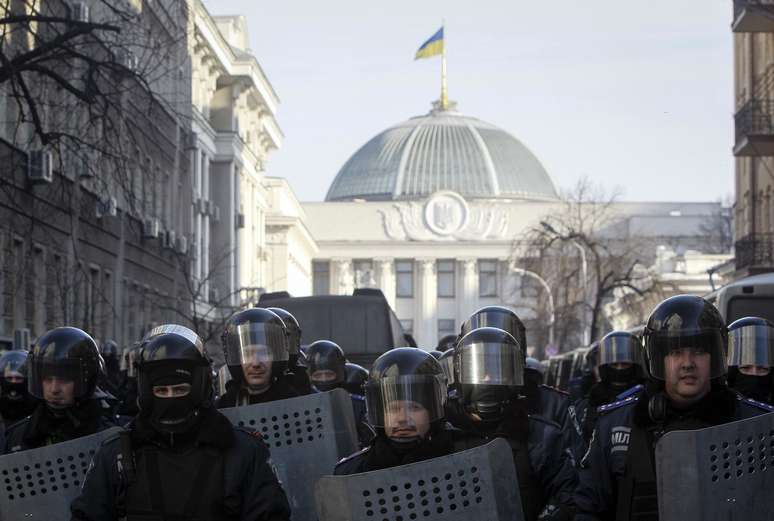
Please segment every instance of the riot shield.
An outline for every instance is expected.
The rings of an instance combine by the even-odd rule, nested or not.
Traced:
[[[0,520],[5,521],[68,521],[70,517],[70,504],[80,492],[80,487],[91,460],[103,441],[122,430],[116,427],[85,437],[41,448],[0,456],[0,478],[3,486],[0,492]]]
[[[340,459],[358,450],[357,434],[350,395],[342,389],[261,404],[219,410],[235,425],[247,427],[261,433],[271,452],[271,458],[290,503],[294,520],[314,520],[314,483],[320,476],[331,473]]]
[[[496,439],[486,445],[447,456],[383,470],[345,476],[326,476],[320,479],[315,488],[318,521],[391,521],[417,519],[429,521],[523,521],[523,514],[517,478],[510,445],[504,439]]]
[[[656,446],[656,464],[660,521],[739,521],[771,519],[774,506],[774,414],[769,414],[714,427],[692,431],[677,431],[666,434]]]

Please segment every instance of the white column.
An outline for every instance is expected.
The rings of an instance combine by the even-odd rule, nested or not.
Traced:
[[[473,258],[466,258],[464,259],[458,259],[461,273],[461,291],[458,292],[458,324],[461,324],[470,317],[471,314],[477,310],[479,306],[478,299],[478,278],[476,270],[477,266],[477,260]]]
[[[203,215],[202,233],[201,238],[202,238],[201,253],[200,257],[202,261],[202,278],[209,280],[210,276],[210,239],[211,227],[209,215]],[[210,200],[210,164],[209,159],[206,154],[202,154],[201,160],[202,168],[202,192],[201,196],[206,200]],[[209,299],[209,281],[203,285],[200,298],[206,301]]]
[[[416,264],[418,272],[418,289],[416,293],[419,297],[418,304],[415,308],[414,333],[418,346],[425,349],[433,349],[437,344],[437,281],[435,269],[435,259],[417,259]]]
[[[376,271],[377,281],[377,285],[384,295],[391,308],[395,311],[396,297],[396,286],[394,267],[394,259],[390,258],[375,258],[374,263]]]
[[[354,290],[354,277],[352,259],[348,258],[338,258],[333,260],[334,268],[334,282],[331,289],[333,294],[346,295],[351,295]]]
[[[202,194],[202,172],[201,151],[198,147],[193,150],[193,176],[194,180],[193,187],[193,200],[194,204],[192,209],[193,221],[192,226],[195,239],[190,246],[194,252],[195,258],[193,269],[193,278],[200,280],[202,276],[202,251],[201,247],[202,233],[202,217],[199,211],[198,199]]]

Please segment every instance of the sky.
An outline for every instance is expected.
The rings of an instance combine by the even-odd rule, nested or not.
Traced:
[[[203,0],[212,15],[241,14],[247,19],[251,48],[280,98],[277,120],[286,137],[282,148],[269,156],[267,175],[286,178],[301,201],[322,201],[338,170],[361,145],[383,130],[410,117],[427,113],[440,91],[440,58],[413,61],[415,50],[445,22],[450,99],[457,101],[460,112],[500,126],[518,138],[539,158],[560,189],[570,188],[583,176],[610,190],[621,188],[623,200],[660,201],[715,201],[733,193],[733,40],[731,30],[732,0],[659,0],[637,1],[605,0],[463,0],[392,0],[385,2],[354,0],[303,1]]]

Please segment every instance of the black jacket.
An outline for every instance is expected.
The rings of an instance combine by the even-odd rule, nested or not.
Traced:
[[[81,494],[71,505],[72,521],[113,521],[126,516],[130,519],[146,518],[200,520],[278,521],[290,519],[289,503],[273,469],[268,448],[257,433],[232,426],[226,418],[214,409],[204,409],[199,429],[171,444],[140,417],[130,425],[128,430],[105,441],[95,456],[83,484]],[[124,460],[133,462],[129,466]]]
[[[4,454],[32,449],[67,441],[90,435],[110,428],[116,425],[105,415],[99,400],[89,400],[76,407],[55,414],[44,402],[40,402],[31,415],[27,418],[6,428]]]
[[[274,380],[270,388],[264,392],[259,394],[250,395],[240,386],[238,381],[233,380],[228,383],[226,392],[216,400],[216,406],[218,409],[234,407],[244,405],[252,405],[286,399],[300,396],[297,390],[291,386],[286,378],[280,378]]]

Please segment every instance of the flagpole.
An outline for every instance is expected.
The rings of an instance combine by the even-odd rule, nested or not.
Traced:
[[[441,97],[441,110],[448,110],[447,76],[446,69],[446,41],[445,20],[442,25],[443,33],[442,58],[441,76],[442,74]]]

